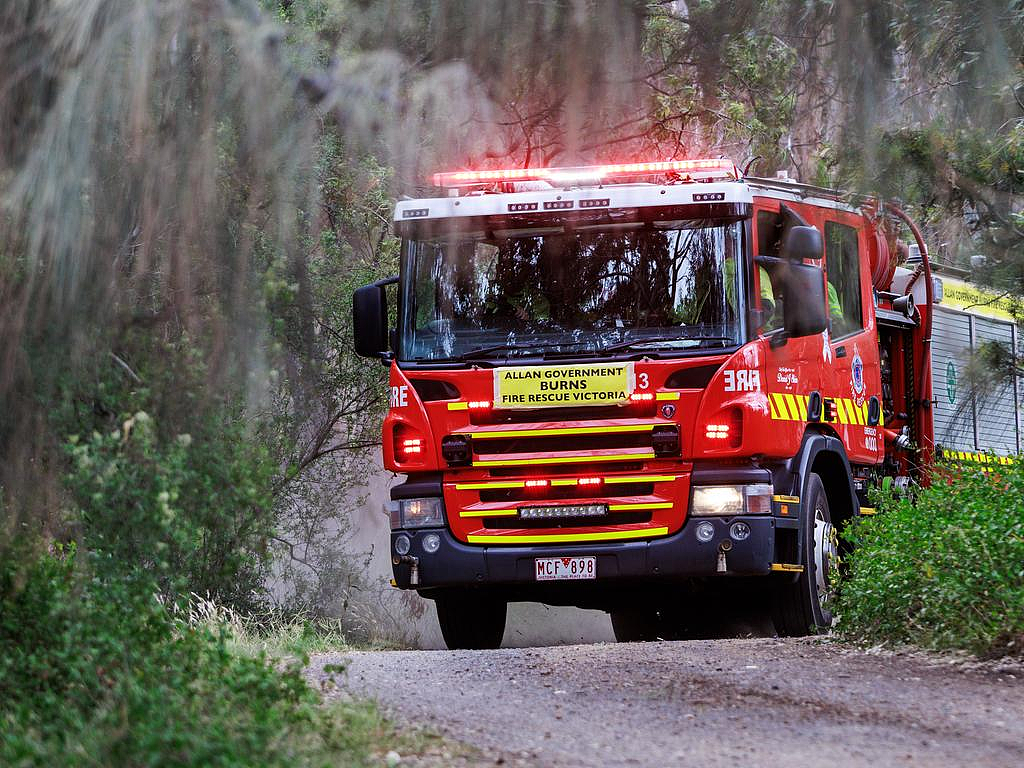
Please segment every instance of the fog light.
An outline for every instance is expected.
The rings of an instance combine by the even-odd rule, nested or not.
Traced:
[[[400,556],[405,556],[410,552],[411,546],[411,541],[409,537],[404,535],[400,535],[395,538],[394,545],[394,552]]]
[[[714,537],[715,533],[715,529],[713,524],[709,522],[702,522],[697,526],[695,531],[697,539],[701,542],[704,543],[710,542]]]
[[[741,521],[737,521],[730,526],[730,534],[731,538],[737,541],[743,541],[750,537],[751,530],[748,524]]]
[[[438,534],[431,533],[423,537],[422,542],[423,551],[429,554],[434,554],[440,549],[440,538]]]

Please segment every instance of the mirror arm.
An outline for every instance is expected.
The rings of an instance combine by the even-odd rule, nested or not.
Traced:
[[[382,293],[387,286],[399,283],[399,276],[395,275],[375,282],[374,284]],[[379,353],[378,357],[381,364],[388,368],[395,356],[394,351],[387,349]],[[390,329],[386,329],[386,336],[390,336]]]
[[[785,330],[781,330],[769,337],[769,347],[772,349],[776,349],[786,345],[790,337],[790,335]]]
[[[373,285],[379,288],[383,288],[389,285],[396,284],[399,282],[399,276],[390,276],[392,277],[385,278],[375,282]]]

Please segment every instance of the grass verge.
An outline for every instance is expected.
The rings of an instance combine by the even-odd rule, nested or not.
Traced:
[[[228,767],[239,766],[365,766],[385,764],[387,751],[427,750],[431,738],[420,734],[414,739],[392,727],[371,703],[343,701],[324,706],[320,697],[305,681],[300,663],[280,659],[262,649],[241,644],[207,615],[207,622],[186,620],[154,599],[151,582],[96,576],[97,569],[76,567],[76,556],[58,552],[15,567],[15,557],[0,561],[0,766],[94,766],[99,765]],[[311,641],[301,640],[288,648],[312,649]]]
[[[960,649],[984,656],[1024,655],[1024,462],[995,466],[986,473],[977,468],[950,468],[937,473],[932,484],[911,498],[890,496],[878,499],[878,516],[856,521],[847,532],[855,547],[847,560],[847,572],[840,598],[840,633],[860,642],[910,644],[937,650]]]

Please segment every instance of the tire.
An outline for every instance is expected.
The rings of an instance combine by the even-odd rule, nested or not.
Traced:
[[[659,640],[659,619],[656,611],[633,611],[611,611],[610,615],[614,636],[617,642],[646,642]]]
[[[832,607],[834,600],[834,588],[831,584],[834,572],[838,565],[838,539],[836,530],[832,524],[827,495],[820,477],[812,472],[809,477],[801,507],[804,569],[793,582],[777,585],[774,596],[773,622],[779,636],[804,636],[817,630],[830,628],[833,621]]]
[[[507,601],[488,598],[484,595],[462,592],[439,596],[435,600],[438,619],[443,638],[448,649],[494,649],[500,647],[505,629],[507,613]]]

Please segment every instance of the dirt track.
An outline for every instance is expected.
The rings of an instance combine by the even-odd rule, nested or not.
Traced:
[[[378,699],[397,722],[424,725],[479,749],[479,756],[459,765],[616,766],[872,766],[999,766],[1009,768],[1024,766],[1024,671],[1018,663],[975,667],[935,657],[869,654],[819,640],[748,639],[467,651],[358,652],[314,657],[309,675],[322,679],[324,664],[347,663],[347,673],[333,675],[342,691]]]

